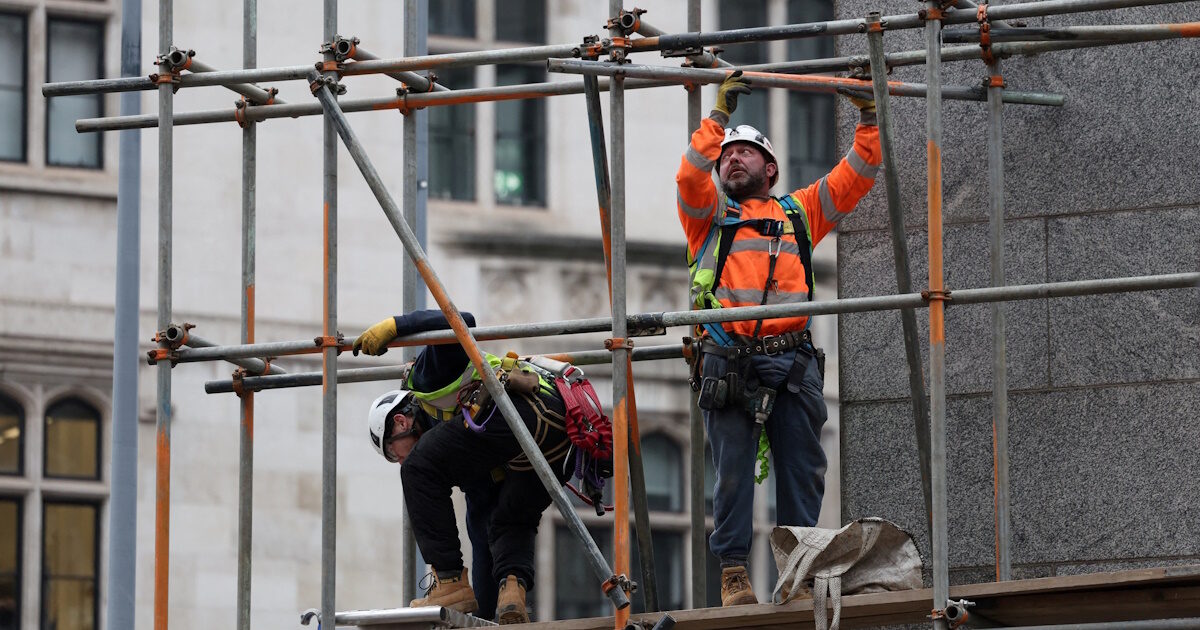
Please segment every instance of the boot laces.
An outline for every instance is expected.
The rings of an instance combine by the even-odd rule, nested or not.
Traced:
[[[418,588],[425,590],[425,595],[427,598],[437,584],[437,579],[434,571],[430,571],[423,576],[419,581]]]
[[[746,571],[741,571],[739,572],[733,572],[725,576],[726,585],[728,590],[748,590],[750,587],[748,575]]]

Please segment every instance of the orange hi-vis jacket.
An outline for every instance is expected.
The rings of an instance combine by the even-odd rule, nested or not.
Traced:
[[[790,227],[790,220],[777,200],[768,197],[740,200],[741,219],[773,219],[782,221],[789,227],[779,243],[772,243],[775,237],[764,235],[749,227],[738,229],[713,295],[723,308],[807,301],[811,288],[807,284],[796,238]],[[791,193],[805,213],[812,248],[848,213],[871,188],[882,158],[877,125],[859,123],[856,128],[854,146],[831,172],[813,184]],[[722,125],[711,118],[705,118],[693,136],[676,175],[679,216],[688,242],[689,260],[698,256],[714,224],[726,211],[726,199],[713,181],[712,170],[720,157],[724,131]],[[807,316],[763,320],[758,337],[802,330],[807,324]],[[755,336],[756,320],[723,323],[725,330],[738,335]],[[770,252],[778,251],[773,276],[770,270]],[[709,246],[703,256],[716,256],[717,246]],[[712,305],[697,303],[702,308]]]

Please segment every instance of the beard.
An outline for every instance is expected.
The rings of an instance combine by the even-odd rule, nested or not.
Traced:
[[[758,193],[766,185],[767,181],[765,172],[758,172],[742,171],[727,179],[722,179],[722,187],[730,198],[737,200]]]

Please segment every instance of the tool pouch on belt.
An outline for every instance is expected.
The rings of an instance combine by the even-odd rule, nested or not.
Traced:
[[[715,410],[745,401],[745,390],[750,386],[751,374],[751,365],[750,356],[724,360],[725,370],[722,374],[719,370],[720,364],[713,357],[708,367],[702,367],[699,383],[698,407],[705,410]]]

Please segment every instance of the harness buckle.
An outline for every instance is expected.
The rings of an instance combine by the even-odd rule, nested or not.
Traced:
[[[762,337],[761,341],[763,354],[767,356],[772,356],[781,352],[785,349],[785,344],[781,335],[769,335]]]

